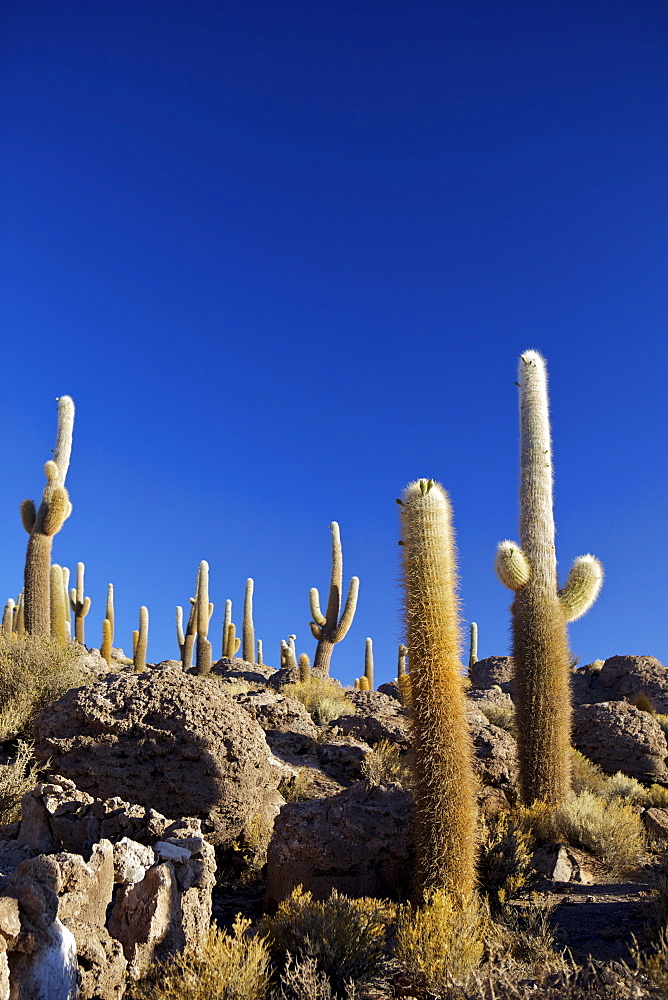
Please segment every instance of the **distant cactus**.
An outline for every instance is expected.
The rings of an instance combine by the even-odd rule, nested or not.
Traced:
[[[515,592],[512,614],[518,748],[522,796],[526,805],[540,799],[553,806],[565,800],[570,792],[571,772],[570,736],[571,732],[570,660],[566,623],[579,617],[589,609],[598,595],[603,577],[602,568],[598,560],[589,555],[576,559],[565,587],[558,592],[552,491],[553,479],[546,370],[543,358],[534,350],[521,355],[519,366],[521,454],[520,471],[520,546],[508,539],[498,545],[496,568],[501,581]]]
[[[365,671],[364,675],[369,683],[369,690],[374,690],[374,668],[373,643],[371,638],[366,638],[365,643]]]
[[[420,895],[441,887],[463,896],[472,893],[476,878],[476,781],[473,769],[473,748],[466,715],[459,663],[460,640],[455,557],[450,503],[444,489],[432,480],[422,480],[409,484],[404,491],[401,509],[405,616],[413,700],[412,732],[418,847],[418,878]]]
[[[141,606],[139,614],[139,627],[136,643],[133,642],[134,653],[133,657],[134,669],[135,672],[140,672],[146,669],[146,659],[148,638],[149,620],[148,610],[145,606]]]
[[[90,610],[91,604],[91,598],[84,596],[84,579],[85,567],[84,563],[80,562],[77,565],[76,588],[70,589],[70,605],[75,617],[75,639],[84,646],[85,640],[84,620]]]
[[[358,679],[358,690],[367,691],[371,690],[371,686],[368,677],[365,675]]]
[[[398,648],[397,678],[406,674],[406,660],[408,653],[408,647],[401,643]]]
[[[114,589],[113,584],[109,583],[107,590],[107,595],[105,613],[105,618],[110,621],[111,631],[111,643],[113,644],[115,625],[114,594]]]
[[[24,591],[22,590],[19,595],[17,604],[14,610],[15,612],[15,631],[17,635],[21,635],[25,633],[25,616]]]
[[[354,685],[353,683],[354,690],[359,690],[360,688],[360,679],[355,677],[354,681]]]
[[[229,658],[234,658],[239,650],[241,641],[236,635],[236,628],[235,624],[231,622],[227,628],[227,636],[225,646],[225,656]]]
[[[14,600],[10,598],[5,605],[2,621],[2,635],[10,639],[13,637],[14,629],[14,612],[16,605]]]
[[[300,680],[302,683],[306,683],[311,674],[311,669],[310,660],[307,654],[304,653],[299,656],[298,666],[299,665]]]
[[[69,606],[63,584],[63,571],[61,565],[53,564],[50,571],[50,596],[51,636],[62,645],[66,645],[69,641],[69,631],[67,627],[69,616]]]
[[[74,416],[74,404],[70,396],[62,396],[58,401],[58,428],[53,460],[46,461],[44,469],[47,480],[40,506],[36,509],[33,500],[25,500],[21,506],[22,523],[29,534],[24,577],[25,629],[30,635],[48,637],[51,630],[51,614],[50,587],[52,538],[62,527],[72,510],[65,484],[71,453]]]
[[[102,625],[102,641],[100,649],[100,654],[109,667],[111,664],[111,657],[113,628],[112,623],[108,618],[104,618]]]
[[[469,672],[478,660],[478,627],[476,622],[470,622],[470,642],[469,665]]]
[[[63,599],[65,607],[65,613],[66,617],[65,622],[68,642],[71,641],[71,611],[69,589],[70,571],[68,567],[62,566],[61,568]]]
[[[134,630],[132,633],[132,640],[133,660],[133,664],[136,658],[138,646],[139,636],[139,630]]]
[[[345,637],[353,620],[357,604],[359,581],[357,577],[352,577],[343,613],[340,618],[342,587],[342,552],[338,522],[332,522],[330,526],[332,541],[332,567],[328,601],[325,615],[322,615],[317,587],[310,590],[310,607],[313,620],[310,623],[311,632],[318,641],[313,667],[314,672],[320,676],[328,676],[334,644]]]
[[[223,622],[222,639],[222,647],[221,656],[223,657],[227,656],[226,649],[228,628],[232,620],[232,601],[228,598],[225,602],[225,609]]]
[[[256,642],[257,652],[257,657],[256,661],[258,665],[263,665],[263,645],[262,640],[258,639]]]
[[[281,667],[292,669],[297,669],[298,665],[298,661],[296,651],[296,635],[290,635],[287,642],[281,639]]]
[[[243,660],[250,662],[254,662],[255,647],[255,638],[253,620],[253,598],[254,582],[252,578],[247,578],[246,585],[244,603],[244,612],[242,633],[243,641]]]
[[[205,675],[211,672],[212,666],[212,646],[208,639],[208,628],[210,619],[213,613],[214,607],[209,601],[209,566],[206,561],[202,561],[199,567],[196,587],[195,606],[195,624],[197,635],[196,658],[196,667],[198,675]]]

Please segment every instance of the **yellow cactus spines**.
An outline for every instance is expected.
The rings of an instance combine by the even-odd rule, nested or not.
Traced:
[[[51,602],[50,595],[52,538],[60,529],[73,510],[64,484],[70,461],[74,415],[74,403],[68,395],[58,399],[58,426],[54,458],[46,462],[44,471],[47,479],[39,508],[30,500],[25,500],[21,506],[22,523],[29,535],[25,567],[25,629],[30,635],[49,636],[51,628]]]
[[[374,690],[374,669],[373,646],[373,642],[371,638],[367,637],[365,641],[365,676],[369,684],[369,690]]]
[[[24,592],[23,589],[19,595],[17,605],[14,610],[15,614],[15,631],[17,635],[21,635],[25,633],[25,615]]]
[[[235,657],[240,647],[241,640],[236,635],[236,627],[234,623],[230,622],[227,628],[224,657],[232,658]]]
[[[599,560],[590,553],[575,559],[565,585],[558,593],[559,600],[567,622],[572,622],[586,614],[598,597],[603,581],[603,568]]]
[[[311,669],[310,660],[307,654],[304,653],[299,656],[298,666],[299,664],[299,678],[301,683],[306,683],[311,673]]]
[[[199,567],[196,587],[195,608],[195,615],[197,636],[196,655],[196,670],[199,675],[208,674],[212,668],[212,646],[208,638],[208,632],[209,622],[213,612],[213,605],[209,601],[209,567],[207,561],[202,561]]]
[[[77,566],[76,587],[70,590],[70,606],[75,618],[75,639],[84,646],[85,632],[84,620],[90,610],[91,604],[91,598],[84,596],[84,584],[85,564],[81,561]]]
[[[571,777],[570,731],[571,723],[570,659],[566,623],[586,612],[597,596],[602,580],[602,567],[594,557],[586,556],[576,560],[568,581],[562,592],[558,593],[553,505],[553,472],[546,370],[544,360],[536,351],[528,351],[519,358],[520,413],[520,547],[510,541],[501,543],[497,555],[497,571],[502,581],[516,593],[511,607],[515,674],[517,735],[522,797],[527,806],[539,800],[553,806],[563,802],[570,793]]]
[[[371,690],[371,686],[368,677],[365,675],[358,679],[358,690],[367,691]]]
[[[505,586],[514,591],[526,585],[530,578],[531,572],[530,567],[525,555],[517,543],[509,540],[504,540],[498,545],[495,563],[495,569],[498,577]]]
[[[402,706],[406,708],[410,708],[412,704],[411,683],[411,678],[409,674],[403,673],[398,676],[397,681],[397,685]]]
[[[146,669],[146,658],[148,638],[149,620],[148,610],[145,606],[141,606],[139,613],[139,629],[136,634],[137,638],[135,643],[133,634],[133,663],[135,672],[140,672]]]
[[[407,485],[400,510],[402,530],[403,579],[406,632],[412,693],[412,732],[418,852],[418,887],[421,895],[442,888],[464,895],[471,892],[476,882],[476,781],[473,769],[473,746],[468,727],[460,675],[460,617],[456,586],[456,565],[450,502],[441,484],[422,479]]]
[[[332,652],[335,643],[343,639],[347,633],[353,620],[356,608],[359,588],[359,579],[355,576],[351,580],[343,612],[340,617],[342,586],[342,571],[343,565],[339,526],[337,522],[332,522],[330,526],[332,541],[332,566],[328,601],[325,615],[321,611],[317,587],[310,590],[310,609],[313,620],[309,624],[313,635],[318,641],[313,667],[314,672],[319,676],[328,676]]]
[[[244,611],[242,632],[243,642],[243,650],[242,654],[245,661],[254,662],[255,644],[255,638],[253,622],[253,598],[254,582],[252,578],[248,578],[246,582],[244,605]]]
[[[132,633],[132,640],[133,662],[137,653],[137,649],[139,637],[139,630],[134,630]]]
[[[107,618],[104,618],[102,626],[102,641],[100,649],[100,653],[109,667],[111,664],[111,655],[113,631],[113,626],[111,621]]]
[[[63,586],[63,568],[57,564],[52,564],[50,574],[50,598],[51,620],[51,636],[56,639],[62,645],[66,645],[69,641],[68,621],[69,617],[69,602],[66,603],[66,596]]]
[[[2,621],[2,635],[9,639],[13,638],[14,628],[14,611],[16,606],[14,600],[11,598],[5,603]]]

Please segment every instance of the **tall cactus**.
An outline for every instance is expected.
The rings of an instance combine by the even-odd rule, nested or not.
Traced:
[[[70,460],[75,407],[71,397],[63,396],[58,399],[58,427],[53,459],[46,462],[44,469],[47,480],[40,506],[36,509],[33,500],[24,500],[21,506],[22,522],[29,535],[24,576],[25,628],[30,635],[48,637],[51,631],[50,582],[52,538],[62,527],[72,510],[65,482]]]
[[[369,685],[369,690],[374,690],[374,667],[373,646],[373,642],[371,638],[366,638],[365,643],[365,668],[364,675],[368,681]]]
[[[77,565],[76,587],[70,589],[70,605],[75,617],[75,639],[84,646],[85,642],[85,631],[84,620],[90,610],[91,604],[91,598],[84,596],[84,584],[85,564],[80,561]]]
[[[13,639],[15,611],[16,604],[12,598],[10,598],[5,605],[2,620],[2,632],[3,636],[9,639]]]
[[[107,664],[109,666],[111,666],[111,654],[113,638],[113,626],[111,621],[107,618],[104,618],[102,626],[102,640],[100,648],[100,654]]]
[[[511,607],[517,719],[518,748],[522,796],[527,805],[539,799],[554,806],[564,800],[571,790],[570,747],[571,721],[570,661],[566,624],[584,615],[597,598],[604,575],[600,562],[589,554],[576,559],[565,587],[558,591],[553,508],[553,476],[546,369],[544,359],[534,350],[521,355],[519,366],[520,412],[520,545],[508,540],[501,542],[497,550],[496,569],[500,580],[516,594]]]
[[[255,637],[253,621],[253,598],[254,582],[252,578],[247,578],[246,585],[244,603],[244,611],[242,632],[243,644],[243,659],[251,663],[255,662]]]
[[[460,617],[456,586],[455,552],[449,499],[443,488],[432,480],[419,480],[406,486],[401,504],[402,543],[406,633],[412,686],[412,734],[418,852],[418,888],[421,894],[438,887],[466,896],[475,886],[476,844],[476,782],[473,769],[473,747],[466,716],[464,695],[460,674]]]
[[[148,638],[149,622],[149,617],[148,610],[145,606],[141,606],[139,614],[139,630],[133,634],[133,661],[135,672],[140,672],[146,669],[146,659]],[[136,642],[134,639],[136,633]]]
[[[339,526],[337,522],[332,522],[330,526],[332,541],[332,566],[328,601],[325,615],[321,613],[319,595],[317,588],[310,589],[310,607],[313,620],[309,624],[313,635],[318,641],[313,667],[314,673],[320,676],[328,676],[332,652],[335,644],[345,637],[352,623],[356,608],[359,588],[359,580],[356,576],[351,579],[348,593],[343,612],[340,618],[342,587],[342,569],[343,565]]]
[[[196,654],[196,668],[199,675],[208,674],[212,668],[212,646],[208,638],[209,621],[213,613],[214,607],[209,601],[209,566],[206,561],[202,561],[199,566],[196,590],[195,607],[197,637]]]
[[[109,583],[107,590],[107,595],[105,611],[105,618],[110,622],[111,632],[111,643],[113,644],[114,633],[115,629],[114,593],[114,589],[113,584]]]
[[[469,671],[478,661],[478,626],[476,622],[470,622],[470,636]]]

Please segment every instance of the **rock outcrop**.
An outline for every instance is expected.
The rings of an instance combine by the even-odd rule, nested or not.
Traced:
[[[512,686],[514,674],[514,666],[512,657],[502,656],[491,656],[479,660],[469,668],[469,677],[474,688],[489,688],[495,685],[501,686],[502,690],[512,693]]]
[[[653,656],[625,655],[616,655],[606,659],[598,677],[599,684],[606,693],[606,700],[630,700],[637,695],[645,695],[652,701],[658,712],[668,714],[668,668]]]
[[[270,767],[268,747],[261,727],[230,698],[223,694],[215,678],[195,677],[171,667],[117,676],[111,675],[87,687],[72,690],[39,714],[35,723],[35,751],[40,758],[51,760],[54,770],[73,780],[79,789],[104,800],[115,795],[173,818],[186,814],[206,820],[214,843],[230,844],[259,809],[266,790],[277,786],[278,776]]]
[[[668,745],[662,728],[653,716],[622,701],[610,701],[590,705],[584,704],[575,709],[573,723],[573,746],[609,774],[620,772],[640,780],[668,784]]]

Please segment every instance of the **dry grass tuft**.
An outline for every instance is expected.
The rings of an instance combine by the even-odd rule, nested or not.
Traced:
[[[32,743],[19,740],[15,759],[7,764],[0,765],[0,824],[5,824],[17,821],[21,818],[21,799],[37,782],[40,769],[40,765],[35,763],[32,756],[33,750]]]
[[[299,962],[309,959],[315,961],[319,973],[325,973],[333,992],[344,995],[352,983],[364,987],[384,984],[387,972],[387,933],[396,913],[396,906],[376,899],[364,898],[349,898],[333,890],[329,898],[323,901],[314,900],[310,892],[304,892],[300,885],[281,903],[275,916],[265,918],[260,925],[274,953],[283,957],[289,952]]]
[[[411,770],[397,745],[387,740],[381,740],[365,755],[361,768],[364,777],[373,785],[385,785],[393,783],[397,783],[406,788],[410,787],[411,779]]]
[[[651,698],[643,692],[640,692],[629,699],[629,703],[642,711],[654,715],[658,713],[655,705]]]
[[[277,788],[279,792],[287,802],[296,801],[304,801],[320,797],[322,793],[315,787],[309,773],[308,768],[300,768],[299,772],[283,779]]]
[[[504,705],[496,704],[490,702],[480,701],[476,705],[486,717],[490,723],[514,735],[515,735],[515,710],[513,705],[509,704]]]
[[[448,995],[453,988],[468,987],[482,962],[484,951],[484,940],[490,927],[488,914],[476,895],[460,900],[442,890],[434,890],[428,896],[423,906],[416,908],[408,903],[400,909],[396,936],[395,955],[403,972],[413,987],[439,996]]]
[[[200,948],[188,947],[166,963],[155,963],[146,978],[132,988],[130,995],[134,1000],[219,1000],[266,1000],[270,981],[270,963],[268,949],[263,937],[248,937],[249,921],[238,916],[235,921],[232,936],[212,926],[204,943]]]
[[[520,811],[523,829],[532,831],[540,842],[544,843],[565,840],[573,846],[589,851],[613,871],[619,873],[632,870],[638,866],[646,848],[646,839],[640,818],[631,805],[612,799],[608,802],[586,790],[556,808],[550,807],[541,802]]]
[[[355,714],[355,708],[345,696],[345,693],[338,683],[330,678],[322,678],[312,674],[305,679],[281,687],[281,694],[294,697],[303,703],[317,725],[324,725],[341,716]]]
[[[587,790],[595,795],[602,795],[606,785],[607,777],[601,768],[578,751],[572,749],[571,754],[572,782],[572,788],[575,795]]]
[[[30,734],[32,722],[40,710],[57,699],[68,690],[89,682],[92,676],[80,668],[79,663],[83,648],[74,642],[63,647],[56,639],[31,637],[24,633],[12,640],[0,634],[0,741]]]

